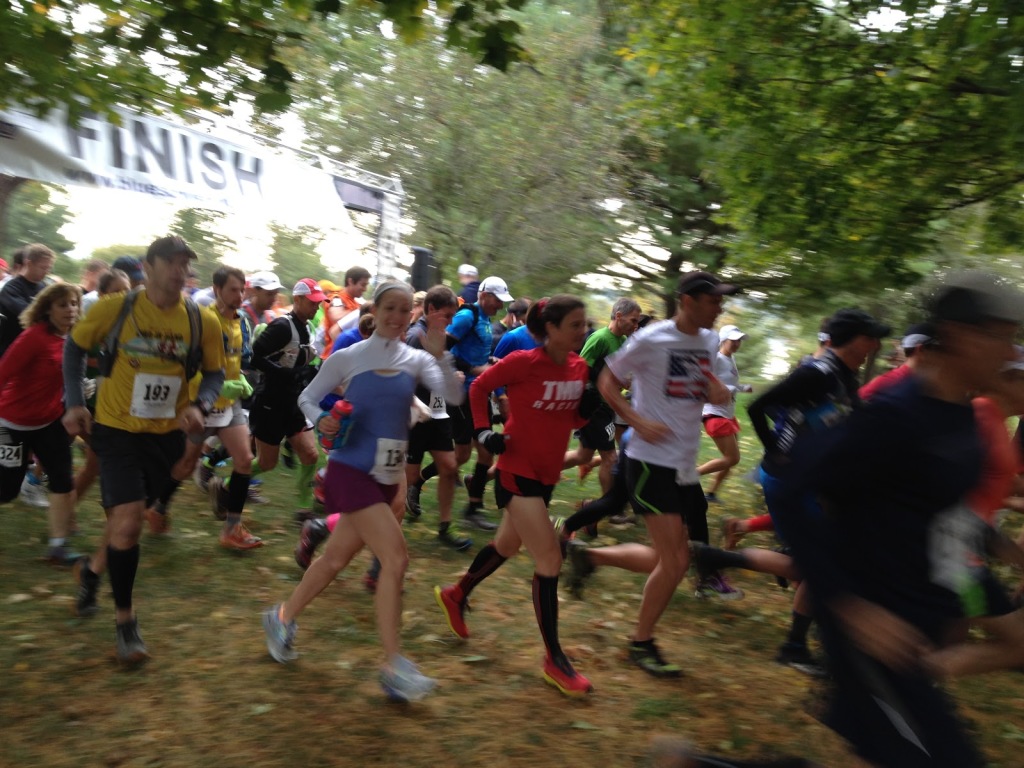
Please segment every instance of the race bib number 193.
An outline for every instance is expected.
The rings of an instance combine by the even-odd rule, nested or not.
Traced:
[[[147,419],[173,419],[176,415],[176,406],[182,383],[181,377],[150,374],[137,374],[134,381],[130,414],[135,417]]]

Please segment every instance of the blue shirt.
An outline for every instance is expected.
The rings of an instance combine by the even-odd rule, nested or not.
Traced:
[[[479,305],[468,305],[460,309],[454,316],[446,330],[447,334],[458,341],[450,350],[457,360],[470,367],[484,366],[490,358],[492,333],[490,319]],[[467,374],[465,385],[467,391],[475,376]]]
[[[503,358],[512,352],[520,350],[530,350],[539,347],[540,343],[530,334],[525,325],[521,325],[503,334],[494,351],[494,357],[499,358]]]
[[[346,348],[354,344],[364,340],[358,326],[349,329],[341,333],[336,339],[332,347],[331,352],[333,353]]]

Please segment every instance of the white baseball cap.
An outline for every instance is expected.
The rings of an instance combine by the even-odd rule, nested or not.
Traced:
[[[254,273],[248,280],[250,287],[273,291],[282,289],[282,285],[276,275],[273,272],[265,271]]]
[[[719,331],[720,339],[735,341],[744,339],[747,335],[740,330],[736,325],[725,325]]]
[[[459,277],[464,276],[477,277],[479,273],[477,268],[472,265],[464,263],[458,267],[458,273]]]
[[[514,300],[508,290],[506,282],[500,278],[495,276],[490,276],[481,282],[478,291],[479,294],[486,293],[490,293],[497,297],[501,302],[509,302]]]

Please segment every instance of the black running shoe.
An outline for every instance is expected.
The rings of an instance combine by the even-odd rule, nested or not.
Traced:
[[[681,666],[666,661],[661,655],[660,650],[653,640],[644,643],[632,642],[629,647],[629,660],[654,677],[668,678],[680,677],[682,673]]]
[[[74,566],[74,573],[78,586],[76,601],[76,614],[80,617],[86,617],[94,615],[98,611],[97,596],[100,580],[100,576],[89,569],[90,562],[88,557],[81,557]]]
[[[406,510],[407,514],[411,520],[418,519],[422,514],[422,509],[420,503],[420,497],[421,489],[415,485],[409,485],[406,498]]]
[[[131,665],[143,662],[149,658],[148,649],[139,635],[137,619],[133,618],[128,621],[116,625],[117,643],[117,659],[123,663]]]
[[[327,539],[330,533],[325,521],[321,519],[307,520],[303,525],[299,541],[294,552],[295,561],[303,571],[307,570],[318,547],[323,541]]]
[[[442,530],[444,531],[439,530],[437,535],[439,540],[444,544],[458,551],[467,551],[472,545],[472,539],[456,535],[449,529]]]
[[[788,666],[812,677],[820,678],[827,676],[826,670],[820,661],[812,655],[806,645],[797,643],[785,642],[779,649],[775,659],[777,663]]]

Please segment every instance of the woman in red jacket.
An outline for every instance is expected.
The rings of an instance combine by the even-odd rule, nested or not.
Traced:
[[[70,440],[60,421],[64,411],[62,365],[64,339],[78,317],[81,293],[77,286],[57,282],[40,292],[22,314],[19,320],[25,329],[0,358],[0,504],[12,501],[18,496],[31,456],[35,455],[48,474],[50,495],[49,518],[50,537],[47,559],[60,564],[70,564],[75,558],[65,546],[74,505]]]
[[[599,400],[594,390],[585,393],[589,379],[588,364],[575,353],[582,347],[587,328],[584,302],[573,296],[558,295],[535,303],[529,310],[526,322],[529,332],[544,344],[536,349],[514,352],[479,375],[468,392],[478,441],[498,457],[495,491],[498,507],[506,510],[493,542],[483,547],[458,584],[435,588],[435,596],[454,634],[465,639],[470,635],[463,616],[470,592],[524,545],[534,560],[533,603],[546,651],[543,673],[545,680],[568,696],[584,696],[593,689],[588,680],[575,671],[559,645],[557,584],[562,562],[561,546],[548,515],[548,504],[560,475],[571,432],[584,424]],[[503,434],[491,431],[488,403],[491,392],[505,386],[511,412]]]

